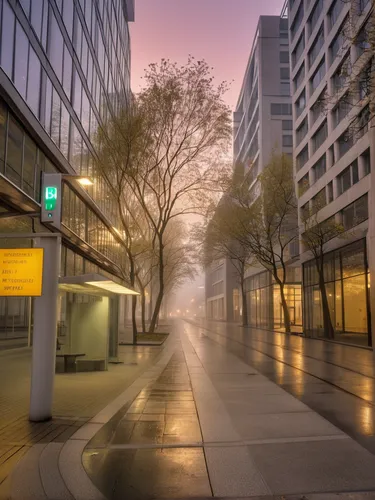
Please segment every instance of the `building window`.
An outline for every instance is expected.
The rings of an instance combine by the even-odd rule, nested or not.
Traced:
[[[309,158],[308,151],[308,145],[306,145],[299,155],[296,158],[296,170],[299,171],[307,162]]]
[[[316,213],[327,205],[326,195],[326,191],[323,187],[312,199],[312,209],[313,213]]]
[[[291,104],[279,103],[271,103],[271,115],[291,115],[292,113]]]
[[[356,184],[359,180],[358,167],[358,163],[356,159],[352,164],[348,167],[337,177],[337,181],[338,193],[340,195],[349,189],[352,185]]]
[[[334,128],[337,127],[340,122],[347,116],[351,109],[351,105],[348,101],[349,99],[349,95],[345,94],[340,100],[335,107],[332,112],[333,124]]]
[[[351,169],[349,165],[337,178],[338,195],[339,194],[340,195],[346,191],[351,187],[351,173],[350,171]]]
[[[335,0],[335,1],[330,9],[329,13],[329,17],[331,29],[334,26],[339,17],[345,3],[343,0]]]
[[[308,21],[310,29],[310,33],[313,31],[316,25],[323,10],[324,4],[324,0],[318,0],[315,5],[310,16]]]
[[[27,81],[28,59],[29,48],[29,44],[28,39],[24,31],[19,23],[17,21],[16,26],[15,48],[14,71],[14,83],[18,91],[24,99],[26,99]]]
[[[283,51],[279,53],[279,59],[280,63],[289,63],[289,52],[287,51]]]
[[[50,25],[48,43],[48,50],[49,60],[54,70],[56,75],[60,82],[62,82],[63,51],[64,45],[63,38],[58,24],[54,15],[50,12]]]
[[[302,123],[298,128],[296,132],[296,145],[298,146],[306,135],[308,131],[308,125],[307,118],[305,118]]]
[[[293,130],[293,124],[292,120],[282,120],[282,130]]]
[[[33,197],[34,193],[34,187],[35,169],[37,161],[37,149],[36,145],[32,139],[25,134],[24,155],[23,166],[22,185],[22,189],[28,194]]]
[[[283,147],[292,147],[293,145],[293,139],[292,135],[283,135],[282,138],[282,143]]]
[[[64,0],[63,5],[63,21],[70,38],[72,41],[73,29],[73,25],[74,5],[73,0]]]
[[[363,12],[370,0],[359,0],[358,6],[359,8],[359,13],[361,14]]]
[[[326,119],[319,128],[312,138],[313,148],[313,152],[316,152],[326,139],[328,135],[328,130],[327,123]]]
[[[302,22],[304,15],[304,2],[301,2],[297,12],[294,18],[293,22],[291,26],[291,39],[293,40],[295,36],[295,35],[299,28]]]
[[[289,67],[281,67],[280,70],[280,79],[283,80],[289,80],[290,78],[290,71]]]
[[[9,116],[8,129],[7,154],[6,163],[6,176],[19,187],[21,184],[22,165],[23,149],[23,140],[24,136],[23,132],[21,128],[11,116]]]
[[[306,106],[306,100],[305,93],[305,89],[304,89],[298,98],[295,104],[296,114],[297,117],[301,115],[301,114],[304,110]]]
[[[319,31],[314,41],[308,54],[309,66],[311,68],[320,52],[320,51],[324,44],[324,33],[323,26],[322,26]]]
[[[339,159],[343,157],[351,148],[353,145],[353,137],[352,132],[351,134],[348,128],[339,138],[337,142],[338,142]]]
[[[340,28],[338,33],[334,39],[333,40],[330,46],[330,50],[331,64],[333,63],[335,59],[338,55],[341,48],[343,47],[347,37],[346,37],[344,33],[347,28],[346,24],[347,20],[345,20],[343,24]]]
[[[333,200],[333,183],[332,181],[328,183],[327,188],[327,199],[328,203],[331,203]]]
[[[364,176],[368,175],[371,171],[370,151],[370,149],[367,149],[361,156],[363,168],[362,167],[363,175]]]
[[[368,97],[371,93],[372,77],[372,73],[371,64],[370,64],[366,66],[366,67],[361,73],[359,77],[359,95],[360,99],[364,99]]]
[[[331,318],[335,333],[335,339],[363,345],[363,338],[360,334],[368,334],[367,285],[366,275],[368,271],[365,262],[365,240],[361,240],[352,244],[324,255],[324,276],[325,288]],[[325,337],[321,294],[315,260],[303,264],[304,284],[304,327],[310,337]],[[349,338],[346,338],[346,333],[350,333]]]
[[[343,220],[343,225],[346,230],[350,229],[368,219],[368,198],[367,194],[366,194],[342,210]]]
[[[319,84],[323,81],[325,74],[325,60],[323,57],[323,59],[316,70],[314,74],[310,80],[311,92],[312,93],[318,88]]]
[[[64,49],[63,72],[63,82],[62,80],[64,90],[69,100],[70,100],[71,96],[71,92],[72,70],[72,58],[66,45],[64,43]]]
[[[370,118],[371,118],[370,113],[370,107],[371,106],[367,105],[362,110],[357,117],[355,127],[356,125],[356,136],[357,140],[363,136],[368,130]]]
[[[304,32],[302,32],[302,34],[292,54],[292,60],[293,68],[295,67],[303,53],[305,48],[305,41]]]
[[[288,82],[281,82],[280,87],[280,95],[285,96],[290,96],[290,83]]]
[[[294,91],[296,91],[302,83],[304,79],[305,75],[305,66],[303,63],[302,65],[295,77],[294,82]]]
[[[41,64],[37,55],[30,45],[29,52],[28,79],[27,80],[27,94],[26,99],[28,104],[36,117],[39,119],[39,117],[40,91],[35,89],[40,89],[41,85]]]
[[[3,6],[2,26],[0,36],[1,34],[1,66],[4,71],[11,80],[13,77],[13,67],[14,45],[15,23],[15,16],[13,11],[6,0],[3,1]]]
[[[314,165],[312,168],[313,172],[314,183],[324,175],[326,171],[326,155],[324,154]]]
[[[307,172],[298,182],[298,196],[301,197],[309,188],[310,187],[309,182],[309,175]]]
[[[333,145],[329,148],[328,152],[329,154],[330,164],[332,167],[335,163],[335,154],[334,145]]]
[[[319,118],[325,114],[327,105],[327,97],[326,93],[327,89],[325,88],[314,103],[312,107],[310,108],[311,114],[311,125],[315,123],[318,119]]]
[[[350,66],[350,62],[349,55],[347,55],[343,60],[342,62],[335,73],[332,78],[333,89],[336,93],[340,91],[345,85],[348,77],[349,76],[351,71]]]
[[[362,28],[358,34],[355,41],[355,45],[357,50],[357,57],[359,57],[367,50],[371,49],[371,45],[369,41],[369,39],[371,35],[371,29],[367,24],[362,27]]]

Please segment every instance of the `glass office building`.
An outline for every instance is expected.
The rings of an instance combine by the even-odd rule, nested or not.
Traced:
[[[47,231],[33,215],[40,210],[40,184],[41,172],[58,172],[86,176],[94,181],[92,186],[83,189],[77,182],[64,183],[63,187],[61,276],[67,276],[92,273],[99,273],[120,284],[126,266],[125,253],[120,235],[115,229],[118,225],[118,212],[106,184],[94,167],[96,131],[127,102],[130,94],[130,44],[128,24],[134,17],[134,0],[0,0],[0,233]],[[27,298],[0,298],[0,339],[25,336],[30,322],[31,300]],[[24,239],[13,240],[0,239],[0,247],[30,246],[32,240]]]

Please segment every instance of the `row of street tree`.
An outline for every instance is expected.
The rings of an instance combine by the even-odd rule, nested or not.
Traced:
[[[186,217],[191,214],[206,215],[211,208],[217,195],[222,189],[225,167],[224,158],[229,148],[231,135],[230,112],[223,99],[228,86],[224,83],[215,86],[208,64],[190,57],[186,65],[178,66],[166,60],[150,65],[144,76],[144,87],[117,115],[109,119],[105,127],[100,129],[97,138],[97,155],[95,165],[97,172],[105,178],[117,207],[121,227],[117,228],[122,238],[128,265],[123,271],[124,278],[141,293],[142,331],[147,331],[145,306],[147,289],[155,290],[152,313],[148,327],[149,334],[155,332],[164,296],[194,273],[196,257],[194,249],[186,232]],[[132,296],[132,317],[133,339],[135,343],[138,329],[136,312],[138,296]]]
[[[203,265],[206,269],[220,259],[228,259],[233,265],[242,296],[242,320],[244,326],[249,323],[245,282],[246,272],[250,267],[257,265],[269,271],[275,283],[279,287],[285,332],[291,332],[291,322],[285,290],[287,279],[287,268],[293,257],[290,251],[292,244],[301,244],[304,251],[309,251],[314,259],[319,279],[319,287],[322,299],[324,330],[327,338],[333,338],[333,328],[324,280],[324,260],[325,246],[332,238],[344,236],[344,227],[334,218],[323,221],[319,220],[319,212],[322,207],[317,201],[311,209],[304,212],[299,222],[292,159],[288,155],[274,153],[269,163],[258,177],[256,182],[250,186],[246,175],[241,175],[243,167],[238,164],[227,190],[219,203],[214,215],[204,227],[199,228],[196,232],[197,239],[203,242]]]

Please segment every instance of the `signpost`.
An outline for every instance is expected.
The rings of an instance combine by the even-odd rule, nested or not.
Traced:
[[[43,259],[43,248],[22,248],[20,249],[0,249],[0,296],[30,296],[37,297],[42,295]]]
[[[42,196],[41,205],[41,222],[58,229],[61,227],[61,207],[62,191],[61,187],[62,179],[62,174],[56,173],[42,173],[42,188],[41,192]]]

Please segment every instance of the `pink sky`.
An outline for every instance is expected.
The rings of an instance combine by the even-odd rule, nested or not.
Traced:
[[[164,57],[180,63],[185,63],[189,53],[198,59],[204,58],[214,69],[214,75],[218,82],[224,80],[233,81],[231,88],[227,95],[227,102],[233,109],[236,104],[257,24],[260,15],[279,15],[285,0],[135,0],[135,22],[131,23],[132,57],[132,88],[135,93],[140,89],[142,73],[149,63],[160,61]]]

